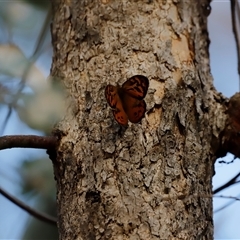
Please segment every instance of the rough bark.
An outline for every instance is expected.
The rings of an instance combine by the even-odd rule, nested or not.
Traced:
[[[212,198],[211,200],[213,165],[221,146],[220,136],[225,128],[226,118],[226,100],[215,91],[210,71],[208,49],[209,42],[207,28],[208,1],[176,0],[135,1],[115,0],[83,1],[55,0],[53,4],[53,17],[52,30],[54,54],[51,74],[62,79],[69,94],[69,111],[64,120],[58,126],[58,133],[61,132],[61,140],[54,165],[57,187],[57,193],[60,239],[208,239],[213,239]],[[146,98],[147,112],[140,124],[130,124],[128,128],[121,127],[114,121],[111,110],[108,106],[104,96],[104,89],[107,84],[123,83],[126,79],[136,74],[146,75],[150,81],[150,87]]]

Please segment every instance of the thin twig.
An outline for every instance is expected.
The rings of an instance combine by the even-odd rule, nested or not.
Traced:
[[[235,155],[232,160],[227,162],[227,161],[222,160],[218,162],[221,164],[223,163],[224,164],[231,164],[237,159],[238,159]]]
[[[236,0],[232,0],[230,1],[231,5],[231,14],[232,24],[232,28],[236,44],[237,51],[238,65],[238,74],[240,78],[240,45],[239,47],[240,42],[237,28],[237,23],[236,14],[240,15],[240,12],[238,3],[236,3]],[[240,85],[240,82],[239,83]],[[240,89],[240,86],[239,87]]]
[[[28,61],[24,71],[22,77],[19,87],[18,91],[15,96],[15,99],[11,105],[12,106],[14,106],[16,103],[25,85],[26,80],[30,70],[32,66],[40,55],[41,53],[40,51],[43,45],[45,39],[48,33],[48,29],[51,19],[52,14],[51,9],[50,7],[45,18],[44,24],[43,24],[38,38],[36,44],[35,49],[32,55],[29,59],[29,61]]]
[[[12,107],[10,106],[8,106],[8,111],[3,122],[2,126],[0,130],[0,134],[2,135],[3,134],[6,127],[9,119],[12,113]]]
[[[222,210],[228,207],[237,201],[233,200],[231,201],[219,208],[215,210],[214,209],[214,214],[221,211]]]
[[[49,8],[39,35],[38,37],[34,51],[32,55],[27,62],[26,66],[22,75],[18,90],[14,97],[14,99],[9,105],[9,109],[8,113],[5,118],[2,126],[3,130],[1,131],[4,131],[4,129],[6,126],[10,116],[13,108],[16,108],[16,104],[25,85],[27,78],[27,77],[32,66],[40,55],[41,53],[41,49],[44,43],[44,41],[48,33],[50,21],[51,21],[52,11],[51,13],[51,8]]]
[[[236,202],[236,199],[235,199],[231,201],[230,201],[226,204],[219,208],[215,210],[214,209],[214,213],[216,213],[230,206],[231,205]],[[239,194],[238,197],[240,196]]]
[[[215,198],[223,198],[232,199],[238,201],[240,201],[240,198],[238,197],[230,196],[218,195],[214,195]]]
[[[47,149],[54,149],[56,146],[57,142],[57,138],[52,136],[45,136],[27,135],[11,135],[7,136],[4,136],[0,137],[0,150],[11,148],[28,148]]]
[[[57,219],[53,217],[48,215],[49,214],[42,213],[30,207],[24,203],[8,193],[0,187],[0,194],[1,194],[9,200],[27,212],[31,215],[42,221],[43,221],[56,225],[57,221]]]

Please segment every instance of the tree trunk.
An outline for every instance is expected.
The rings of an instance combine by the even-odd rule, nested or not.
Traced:
[[[209,1],[176,0],[134,1],[117,0],[79,1],[55,0],[53,4],[53,17],[52,30],[54,53],[52,68],[52,75],[61,78],[68,92],[70,109],[64,120],[58,126],[61,138],[54,166],[57,185],[57,195],[60,239],[140,239],[144,240],[157,239],[213,239],[212,188],[213,165],[219,149],[219,135],[223,129],[226,121],[224,98],[214,90],[209,64],[207,21]],[[122,127],[115,121],[104,95],[106,84],[120,85],[134,75],[145,75],[151,83],[146,97],[147,111],[141,122],[136,124],[129,123],[128,127]]]

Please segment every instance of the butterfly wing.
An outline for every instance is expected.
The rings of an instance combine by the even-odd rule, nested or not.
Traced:
[[[144,100],[138,100],[138,99],[133,97],[128,94],[124,94],[123,97],[123,106],[126,113],[130,122],[134,123],[138,123],[144,117],[146,110],[146,104]]]
[[[116,108],[119,96],[118,95],[117,87],[112,85],[107,85],[105,89],[105,96],[107,101],[111,108],[114,108],[112,109]]]
[[[127,80],[122,86],[123,91],[131,96],[140,100],[141,100],[145,97],[149,86],[149,82],[148,78],[142,75],[135,75]]]
[[[125,112],[123,108],[117,108],[113,110],[113,114],[116,121],[121,125],[126,127],[128,124],[128,117]]]
[[[147,77],[140,75],[135,75],[127,80],[122,86],[120,90],[120,94],[122,99],[123,107],[128,117],[129,121],[133,123],[137,123],[143,118],[146,111],[146,104],[144,100],[143,99],[146,95],[149,85],[149,81]]]
[[[105,95],[108,103],[113,110],[113,114],[116,121],[123,126],[127,126],[129,119],[133,123],[139,122],[144,116],[146,109],[146,104],[143,99],[146,95],[149,85],[149,80],[145,76],[139,75],[135,75],[127,80],[122,86],[121,88],[111,85],[107,85],[105,91]]]
[[[120,125],[127,126],[128,122],[128,117],[124,110],[121,98],[120,97],[118,91],[118,87],[111,85],[107,85],[105,89],[105,96],[108,103],[113,110],[113,114],[115,119]]]

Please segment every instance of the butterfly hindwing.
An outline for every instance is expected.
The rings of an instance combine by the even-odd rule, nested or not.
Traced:
[[[119,124],[123,126],[127,126],[128,124],[128,117],[123,108],[122,107],[122,106],[117,107],[119,108],[113,109],[113,114],[115,119]]]
[[[107,85],[105,89],[105,96],[107,101],[111,108],[115,108],[117,104],[118,98],[119,98],[118,95],[118,91],[116,86],[111,85]]]
[[[131,113],[128,114],[129,121],[133,123],[137,123],[144,117],[146,110],[146,104],[144,100],[141,100],[138,105],[134,106],[132,109]]]
[[[126,94],[123,95],[123,107],[127,115],[130,122],[134,123],[138,123],[144,116],[146,109],[146,104],[144,100],[138,100],[138,99],[133,97],[126,93]]]

